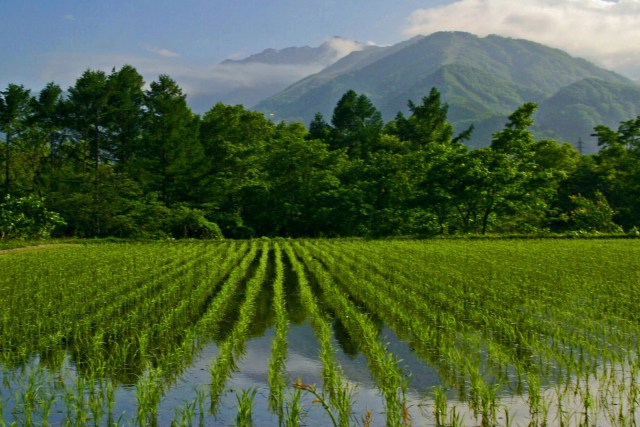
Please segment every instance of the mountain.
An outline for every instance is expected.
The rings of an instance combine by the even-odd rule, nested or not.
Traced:
[[[603,124],[616,129],[620,121],[630,119],[640,115],[640,86],[636,84],[621,84],[590,78],[592,79],[584,79],[563,88],[540,105],[540,112],[537,119],[539,127],[546,129],[553,129],[566,140],[573,141],[583,140],[589,143],[587,152],[595,152],[594,139],[586,135],[590,135],[596,125]]]
[[[381,112],[385,120],[390,120],[400,111],[407,113],[407,100],[419,101],[433,86],[440,90],[443,100],[449,104],[449,119],[459,132],[474,123],[476,129],[470,146],[487,146],[491,139],[491,134],[504,126],[510,113],[523,103],[531,101],[539,103],[538,126],[534,129],[538,137],[551,137],[576,143],[581,137],[586,151],[596,151],[595,142],[586,127],[587,123],[605,124],[616,127],[619,121],[634,117],[640,109],[640,97],[634,95],[640,87],[629,79],[559,50],[529,41],[495,36],[480,37],[463,32],[440,32],[427,36],[420,36],[389,47],[374,47],[352,53],[317,73],[303,79],[277,94],[258,103],[253,109],[270,114],[275,120],[300,121],[308,124],[316,112],[320,112],[329,120],[339,98],[349,89],[367,95]],[[571,117],[575,111],[581,118]]]
[[[354,51],[366,50],[370,47],[366,44],[338,37],[334,37],[317,47],[291,47],[278,50],[274,49],[267,49],[261,52],[239,60],[228,59],[213,67],[203,79],[197,94],[189,98],[190,104],[195,111],[202,112],[207,110],[217,102],[222,102],[226,104],[242,104],[249,107],[261,100],[280,92],[290,85],[309,75],[316,73]]]

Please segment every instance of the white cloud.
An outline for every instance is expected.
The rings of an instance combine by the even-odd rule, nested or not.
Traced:
[[[166,49],[150,46],[142,46],[145,50],[156,55],[108,55],[77,53],[51,53],[45,56],[45,66],[40,76],[42,81],[54,81],[64,87],[72,86],[76,80],[86,69],[101,70],[110,73],[113,68],[118,69],[127,64],[133,65],[148,83],[157,79],[159,74],[167,74],[178,83],[193,103],[195,110],[205,111],[219,100],[229,103],[245,102],[249,106],[268,96],[272,95],[304,77],[318,72],[330,64],[354,51],[364,49],[363,44],[340,38],[333,38],[325,42],[329,48],[325,57],[318,57],[315,62],[298,64],[275,64],[255,62],[224,62],[219,64],[203,65],[190,64],[182,58],[175,60],[179,55]]]
[[[114,68],[118,69],[127,64],[134,66],[148,84],[157,79],[160,74],[167,74],[178,83],[191,100],[201,99],[199,109],[207,109],[220,99],[227,101],[224,96],[237,90],[246,90],[251,94],[252,88],[271,87],[277,92],[296,81],[321,70],[325,65],[318,63],[305,65],[250,63],[225,63],[207,66],[187,64],[170,58],[127,55],[111,55],[68,53],[51,53],[45,56],[45,65],[38,78],[43,81],[54,81],[64,88],[74,85],[76,80],[87,69],[100,70],[110,73]],[[272,93],[256,92],[253,103]]]
[[[335,56],[330,59],[329,63],[334,62],[346,56],[355,51],[359,51],[364,48],[363,44],[355,41],[338,37],[334,37],[327,41],[325,44],[329,47],[334,50]]]
[[[69,21],[75,21],[76,19],[74,15],[72,14],[67,14],[63,16],[63,19]]]
[[[481,36],[492,34],[528,39],[565,50],[573,55],[590,59],[606,67],[620,71],[634,78],[640,78],[640,0],[458,0],[447,5],[415,11],[409,18],[409,25],[405,33],[408,37],[420,34],[430,34],[437,31],[467,31]]]
[[[166,58],[171,58],[180,57],[180,54],[177,53],[165,48],[161,48],[152,46],[147,46],[146,49],[148,51],[159,55]]]

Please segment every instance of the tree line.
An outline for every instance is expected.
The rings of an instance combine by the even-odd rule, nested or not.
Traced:
[[[596,155],[582,155],[570,144],[547,139],[535,140],[530,130],[537,105],[529,102],[518,108],[485,148],[471,150],[464,145],[474,128],[456,134],[447,120],[447,106],[434,88],[418,103],[408,101],[409,111],[384,124],[379,111],[365,95],[348,90],[337,103],[329,121],[318,113],[308,127],[301,123],[273,123],[261,113],[219,103],[201,116],[190,111],[184,92],[167,74],[147,86],[135,68],[128,65],[109,73],[87,69],[66,92],[52,82],[36,95],[22,85],[10,84],[0,94],[0,166],[0,237],[52,232],[69,236],[163,237],[354,236],[428,235],[463,233],[528,233],[577,231],[636,232],[640,222],[640,117],[621,123],[617,130],[598,125],[594,130],[601,149]]]

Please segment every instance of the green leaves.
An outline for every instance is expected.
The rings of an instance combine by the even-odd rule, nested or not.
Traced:
[[[4,175],[4,195],[8,195],[13,191],[12,184],[13,164],[12,155],[14,150],[15,140],[26,128],[31,114],[32,99],[30,95],[30,90],[26,89],[21,85],[9,84],[5,91],[0,92],[0,131],[5,132],[5,146],[2,154],[5,166]]]
[[[12,238],[48,238],[56,227],[61,227],[66,224],[60,215],[45,208],[43,201],[35,196],[16,198],[7,195],[0,205],[0,240]]]

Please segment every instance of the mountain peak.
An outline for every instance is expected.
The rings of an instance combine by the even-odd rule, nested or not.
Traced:
[[[278,94],[257,104],[254,109],[272,114],[278,120],[294,120],[308,123],[317,111],[329,117],[340,96],[348,89],[366,94],[379,109],[386,120],[393,118],[400,111],[407,112],[407,100],[417,101],[433,87],[438,88],[449,107],[449,118],[456,129],[465,129],[471,124],[477,125],[472,144],[476,146],[487,145],[493,133],[506,123],[509,114],[526,101],[544,104],[539,111],[539,116],[550,117],[559,116],[567,111],[579,110],[594,117],[594,107],[601,104],[604,111],[608,106],[601,101],[621,92],[620,85],[628,89],[633,82],[615,73],[598,67],[584,59],[576,58],[561,50],[530,41],[493,35],[481,37],[470,33],[457,32],[437,32],[427,36],[419,36],[392,46],[371,48],[353,52],[316,74],[307,77]],[[617,126],[616,120],[632,118],[640,103],[625,99],[625,103],[615,110],[625,114],[603,116],[603,121],[586,120],[582,123],[570,123],[586,140],[592,132],[591,122]],[[563,100],[568,93],[590,92],[594,97],[579,99],[579,105],[562,105],[563,112],[555,108],[562,103],[557,100],[550,104],[543,102],[567,86],[571,90],[563,93]],[[547,126],[545,135],[551,135],[570,140],[575,136],[554,125]],[[605,82],[605,86],[573,84],[584,79],[595,79]],[[340,46],[344,41],[331,39],[327,43]],[[546,104],[556,109],[545,111]],[[636,93],[637,88],[626,90]]]
[[[272,64],[287,64],[291,65],[312,64],[324,67],[331,64],[353,52],[362,50],[372,44],[355,41],[338,36],[334,36],[317,47],[302,46],[300,47],[289,47],[280,49],[268,48],[259,53],[251,55],[243,59],[237,60],[227,59],[221,63],[225,64],[251,63]]]

